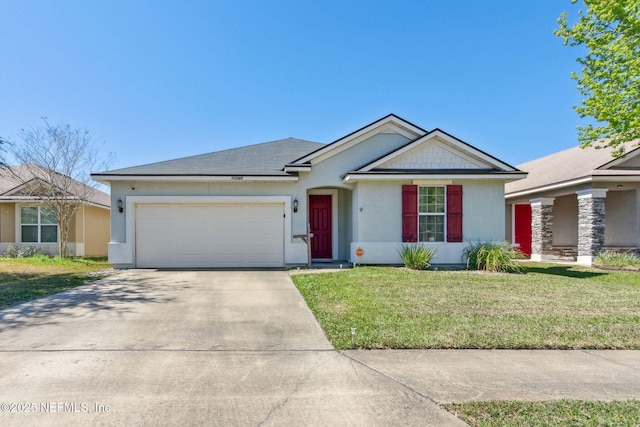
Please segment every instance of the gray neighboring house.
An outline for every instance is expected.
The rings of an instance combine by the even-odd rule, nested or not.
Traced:
[[[152,268],[281,267],[308,263],[308,250],[314,261],[349,261],[360,264],[397,264],[401,262],[398,251],[407,242],[436,248],[435,264],[461,264],[464,249],[470,240],[504,240],[504,183],[527,176],[523,172],[476,148],[438,129],[427,131],[403,119],[391,114],[361,128],[329,144],[291,138],[168,161],[92,174],[93,178],[111,187],[111,241],[109,245],[109,261],[119,268]],[[313,234],[309,249],[303,238],[309,231]]]
[[[560,259],[576,260],[580,263],[590,265],[595,255],[603,250],[639,252],[640,246],[640,199],[638,191],[640,187],[640,149],[629,143],[625,157],[612,158],[610,149],[582,148],[576,147],[522,164],[517,167],[528,172],[528,178],[506,184],[506,234],[509,240],[531,255],[531,260]]]

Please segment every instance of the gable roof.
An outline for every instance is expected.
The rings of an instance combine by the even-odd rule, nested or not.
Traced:
[[[518,165],[517,167],[528,172],[528,177],[524,180],[508,183],[505,188],[507,198],[545,190],[551,187],[558,188],[596,179],[605,179],[609,177],[634,176],[640,179],[640,167],[623,167],[624,163],[640,155],[640,148],[633,148],[633,142],[627,145],[626,155],[618,158],[612,157],[609,149],[599,149],[592,147],[582,148],[578,146],[534,160]]]
[[[344,177],[344,181],[354,181],[358,179],[375,179],[376,175],[383,176],[399,174],[403,177],[409,174],[416,178],[428,175],[430,179],[435,175],[448,177],[473,175],[477,177],[496,178],[500,176],[510,179],[520,179],[526,176],[526,173],[437,128],[387,154],[349,173]],[[409,162],[404,161],[412,155]]]
[[[34,173],[34,168],[40,168],[34,165],[17,165],[15,166],[8,166],[0,170],[0,200],[7,201],[21,201],[38,200],[38,196],[31,196],[23,194],[29,187],[43,181],[43,178]],[[71,187],[73,195],[84,194],[88,195],[87,202],[96,206],[110,208],[110,195],[94,188],[92,188],[74,179]],[[43,176],[49,172],[43,172]]]
[[[413,140],[418,137],[425,135],[427,131],[393,114],[390,114],[328,144],[293,161],[287,166],[310,164],[323,159],[337,154],[362,140],[367,138],[374,133],[394,131],[404,135]]]
[[[291,176],[283,170],[283,166],[292,160],[325,145],[321,143],[292,138],[279,140],[246,146],[177,159],[92,174],[93,178],[99,181],[107,181],[124,177],[183,177],[187,176],[196,177],[234,176],[238,175],[249,176],[276,177],[284,177]]]
[[[517,169],[480,150],[473,146],[437,128],[420,138],[410,142],[404,146],[361,167],[356,171],[369,171],[379,169],[385,169],[385,166],[390,164],[404,155],[420,146],[432,141],[441,143],[459,156],[465,157],[472,168],[483,169],[489,169],[507,171],[517,171]]]

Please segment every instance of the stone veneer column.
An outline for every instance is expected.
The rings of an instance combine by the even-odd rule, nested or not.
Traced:
[[[607,189],[589,189],[576,192],[578,200],[578,255],[577,260],[579,264],[591,265],[593,261],[593,257],[603,248],[605,235],[605,200]]]
[[[536,261],[541,261],[544,255],[552,255],[552,245],[553,235],[552,231],[553,219],[553,204],[554,198],[537,198],[530,200],[532,215],[532,220],[531,229],[532,233],[531,254],[531,260]]]

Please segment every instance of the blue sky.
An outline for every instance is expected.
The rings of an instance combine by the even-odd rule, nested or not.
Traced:
[[[18,141],[20,128],[42,125],[41,117],[89,130],[105,151],[117,155],[112,168],[142,164],[290,137],[322,142],[333,141],[392,112],[426,129],[439,128],[513,165],[577,145],[578,118],[572,107],[581,100],[570,72],[578,70],[579,49],[567,47],[552,32],[562,11],[576,12],[569,0],[409,1],[299,0],[295,1],[195,0],[168,1],[4,0],[0,3],[0,136]]]

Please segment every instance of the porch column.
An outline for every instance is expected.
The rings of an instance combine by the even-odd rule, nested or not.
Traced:
[[[531,240],[531,261],[542,261],[544,255],[552,255],[552,247],[553,235],[552,231],[553,219],[553,204],[554,198],[538,198],[530,200],[532,220],[531,227]]]
[[[605,231],[605,200],[607,189],[595,189],[577,191],[579,216],[578,221],[578,255],[577,259],[578,263],[591,266],[594,256],[601,251],[604,245]]]

